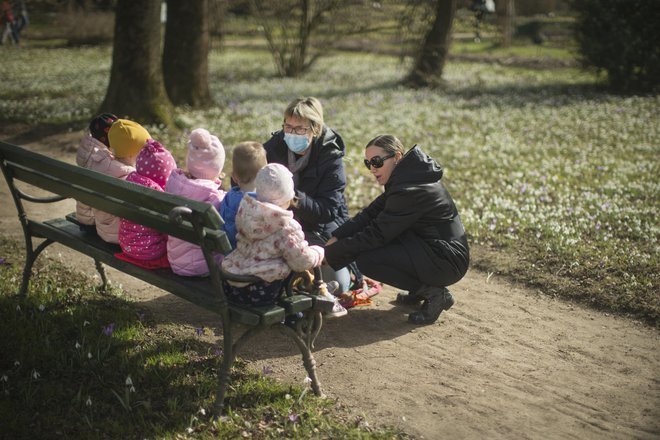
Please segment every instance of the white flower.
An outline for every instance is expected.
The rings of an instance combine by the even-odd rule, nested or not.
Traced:
[[[86,320],[83,322],[83,327],[88,326],[86,325],[90,325],[90,322]]]
[[[16,360],[14,363],[15,368],[16,367],[20,366],[20,361]]]
[[[131,379],[130,375],[126,377],[125,385],[128,387],[133,385],[132,379]]]
[[[91,396],[88,396],[88,397],[85,403],[86,406],[91,406],[92,404]]]
[[[91,352],[88,352],[88,359],[92,359],[92,355]]]
[[[32,375],[33,379],[38,380],[40,376],[40,373],[35,370],[34,369]]]
[[[16,307],[16,311],[19,312],[21,311],[21,309],[20,305],[17,305]]]
[[[81,344],[77,341],[76,340],[75,347],[76,349],[80,349],[81,348]]]
[[[39,310],[39,311],[43,312],[45,310],[45,306],[42,304],[40,304],[38,308]]]
[[[0,381],[4,382],[8,382],[8,377],[5,373],[0,379]]]

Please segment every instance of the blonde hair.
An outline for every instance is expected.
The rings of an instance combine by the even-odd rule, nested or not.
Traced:
[[[287,117],[296,117],[306,119],[310,124],[311,130],[314,136],[319,136],[321,133],[324,125],[323,110],[321,103],[316,97],[304,97],[302,98],[297,98],[288,105],[284,112],[285,121]]]
[[[374,138],[366,144],[365,148],[372,146],[376,146],[382,148],[385,152],[390,153],[395,153],[400,152],[403,156],[405,153],[403,145],[399,139],[392,135],[379,135]]]
[[[267,163],[266,151],[261,143],[250,141],[246,141],[238,144],[233,148],[232,155],[232,172],[237,179],[243,184],[252,182],[255,178],[259,170],[264,167]]]

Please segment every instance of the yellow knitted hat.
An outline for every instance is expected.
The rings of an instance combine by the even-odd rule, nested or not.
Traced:
[[[136,122],[124,119],[117,119],[112,125],[108,133],[108,138],[110,146],[116,158],[120,158],[136,156],[147,141],[151,137],[145,128]]]

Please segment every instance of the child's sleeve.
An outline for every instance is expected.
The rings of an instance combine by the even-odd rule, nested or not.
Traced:
[[[314,245],[310,246],[305,239],[301,229],[298,229],[286,235],[286,238],[281,243],[282,255],[290,268],[296,272],[301,272],[320,265],[323,260],[324,254],[324,248]]]

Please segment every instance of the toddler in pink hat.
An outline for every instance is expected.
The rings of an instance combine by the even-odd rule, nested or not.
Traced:
[[[218,210],[226,192],[221,188],[225,155],[224,147],[217,136],[211,134],[207,129],[197,128],[191,132],[188,143],[187,170],[175,169],[171,174],[164,191],[211,204]],[[209,270],[201,248],[188,242],[169,236],[167,242],[167,255],[172,271],[178,275],[187,276],[208,276]],[[222,255],[218,254],[215,259],[219,264],[222,260]]]
[[[167,246],[167,235],[160,232],[125,219],[121,219],[119,231],[119,243],[123,252],[115,255],[116,257],[148,269],[170,267],[166,256]],[[149,139],[140,151],[136,159],[136,170],[127,176],[126,181],[131,182],[162,192],[171,173],[176,167],[176,163],[170,152],[161,144],[153,139]]]

